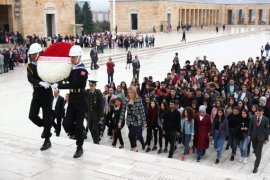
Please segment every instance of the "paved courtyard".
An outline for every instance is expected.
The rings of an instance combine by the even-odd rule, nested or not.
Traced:
[[[52,148],[42,153],[39,149],[43,142],[40,138],[41,130],[33,125],[28,118],[28,114],[32,92],[32,88],[26,78],[26,70],[24,66],[20,66],[8,74],[0,75],[0,112],[1,116],[0,121],[0,153],[1,157],[0,162],[0,179],[36,179],[40,180],[47,179],[95,179],[158,179],[158,180],[181,179],[269,179],[270,169],[270,144],[265,145],[263,149],[263,157],[257,175],[252,174],[253,165],[255,158],[254,153],[249,157],[248,164],[244,165],[238,162],[240,152],[237,151],[236,161],[232,162],[229,159],[230,155],[230,151],[223,150],[221,162],[219,165],[215,165],[216,152],[211,146],[200,163],[197,163],[194,154],[189,155],[184,163],[179,160],[183,150],[183,146],[177,149],[173,159],[167,159],[168,154],[157,155],[157,151],[148,153],[141,150],[137,153],[128,151],[130,147],[127,135],[127,129],[124,129],[124,138],[125,148],[121,150],[111,147],[111,140],[106,135],[102,140],[100,145],[94,145],[89,133],[84,146],[85,153],[81,159],[72,159],[75,148],[75,141],[68,139],[63,129],[59,137],[52,136]],[[264,45],[270,38],[270,31],[266,29],[261,29],[254,27],[248,29],[244,28],[236,28],[232,27],[222,35],[216,34],[213,30],[209,30],[207,35],[200,35],[199,30],[195,30],[190,35],[191,41],[186,43],[180,43],[176,38],[182,36],[176,33],[166,34],[158,34],[155,36],[162,37],[158,43],[156,49],[147,50],[143,53],[135,49],[141,61],[141,72],[140,77],[152,75],[155,80],[163,80],[166,74],[170,69],[175,52],[179,52],[181,66],[187,58],[192,60],[199,56],[207,55],[209,60],[213,60],[219,68],[234,61],[245,60],[250,56],[254,58],[259,55],[261,45]],[[125,64],[126,60],[122,57],[125,52],[121,49],[117,49],[112,52],[106,52],[100,59],[100,69],[96,71],[91,71],[90,79],[94,79],[99,80],[98,87],[102,89],[107,81],[106,68],[103,63],[110,54],[116,62],[115,77],[116,85],[125,80],[129,85],[132,75],[132,69],[125,69]],[[86,49],[83,61],[87,63],[89,50]],[[63,97],[67,91],[61,91]],[[167,48],[166,47],[174,44],[175,48],[171,47]]]

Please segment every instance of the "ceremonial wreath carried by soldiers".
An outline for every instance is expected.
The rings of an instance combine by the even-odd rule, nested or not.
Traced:
[[[99,144],[99,136],[98,125],[103,116],[102,113],[102,95],[100,91],[95,88],[96,84],[96,81],[89,81],[90,85],[90,89],[86,91],[85,89],[88,77],[88,72],[85,67],[81,62],[82,50],[80,46],[75,45],[73,46],[68,43],[57,43],[49,48],[42,54],[42,47],[36,43],[31,45],[29,50],[29,54],[31,61],[27,67],[27,73],[28,81],[32,84],[34,91],[29,114],[29,118],[36,126],[44,128],[41,137],[45,139],[45,140],[40,150],[48,150],[51,146],[51,140],[50,142],[52,122],[50,116],[51,118],[51,109],[53,98],[53,93],[52,89],[69,89],[69,101],[64,121],[63,122],[63,127],[68,134],[74,134],[76,138],[76,142],[77,148],[73,157],[76,158],[80,157],[83,153],[84,133],[84,126],[83,124],[85,116],[85,110],[88,109],[88,126],[93,138],[94,143]],[[50,65],[54,65],[54,63],[63,63],[63,66],[68,67],[65,63],[71,63],[72,65],[68,77],[63,78],[63,73],[56,74],[52,77],[51,72],[44,73],[43,69]],[[43,118],[39,117],[40,108],[42,108]],[[52,56],[47,52],[56,52]],[[59,76],[63,81],[56,82],[56,79],[59,80]],[[61,66],[59,70],[61,73]],[[66,62],[68,58],[69,62]],[[89,106],[87,108],[87,102]]]

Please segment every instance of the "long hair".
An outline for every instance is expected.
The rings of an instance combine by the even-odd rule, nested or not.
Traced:
[[[222,112],[221,121],[224,121],[225,117],[225,113],[223,109],[224,108],[218,108],[217,111],[215,118],[215,119],[219,119],[218,112]]]
[[[187,112],[187,117],[185,117],[190,123],[194,118],[195,115],[194,110],[190,107],[186,107],[184,110],[184,112]],[[183,112],[183,116],[186,116],[184,114]]]
[[[138,98],[137,89],[135,86],[131,85],[130,86],[128,89],[128,91],[129,91],[134,95],[134,99],[137,99]]]

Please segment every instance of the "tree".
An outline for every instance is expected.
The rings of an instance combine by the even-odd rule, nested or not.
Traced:
[[[78,3],[76,3],[75,6],[75,23],[78,24],[82,24],[83,22],[83,15],[82,10]]]
[[[82,9],[83,19],[83,21],[82,25],[83,23],[84,32],[87,34],[91,32],[94,32],[94,28],[93,17],[92,12],[88,3],[89,2],[85,2]]]

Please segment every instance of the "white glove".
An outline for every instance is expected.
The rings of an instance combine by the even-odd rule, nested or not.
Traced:
[[[38,84],[41,86],[45,88],[46,89],[47,89],[51,86],[50,85],[48,82],[44,82],[42,81]]]
[[[58,84],[56,83],[55,83],[52,85],[50,86],[54,89],[57,89],[58,88]]]

